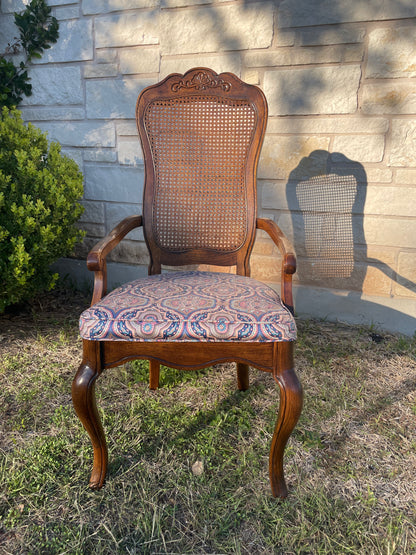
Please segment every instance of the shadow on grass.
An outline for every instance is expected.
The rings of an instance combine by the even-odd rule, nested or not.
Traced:
[[[139,422],[137,433],[140,437],[139,444],[136,448],[112,458],[109,467],[109,475],[115,478],[127,472],[144,459],[148,462],[157,460],[161,451],[173,451],[182,460],[188,460],[189,465],[201,459],[204,463],[205,469],[215,470],[230,465],[230,461],[235,461],[234,469],[239,473],[238,452],[235,448],[238,442],[250,434],[255,413],[251,401],[263,391],[263,386],[253,384],[247,392],[235,391],[215,403],[213,408],[200,408],[195,411],[189,406],[179,403],[173,407],[165,405],[164,400],[154,399],[147,399],[145,409],[141,404],[134,409]],[[170,388],[183,384],[175,374],[166,380]],[[264,459],[268,456],[268,441],[264,440]],[[251,448],[260,447],[255,441]],[[200,371],[204,376],[209,370]],[[184,382],[189,382],[190,378],[186,377]]]
[[[384,395],[379,396],[369,402],[361,409],[353,407],[349,410],[350,418],[341,428],[339,432],[326,435],[321,439],[324,446],[331,448],[331,464],[336,465],[339,461],[345,460],[347,448],[346,443],[351,434],[351,428],[359,429],[367,425],[372,421],[376,421],[385,412],[396,404],[401,402],[411,393],[416,391],[416,377],[403,380],[397,387],[391,389]]]

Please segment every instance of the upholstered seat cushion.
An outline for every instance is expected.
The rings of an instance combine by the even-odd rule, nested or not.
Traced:
[[[80,332],[83,339],[96,340],[156,341],[180,341],[184,342],[207,341],[215,342],[228,341],[293,341],[296,337],[296,326],[292,315],[282,303],[277,293],[271,288],[251,278],[222,273],[191,271],[160,274],[133,281],[113,291],[100,301],[82,313],[80,320]]]

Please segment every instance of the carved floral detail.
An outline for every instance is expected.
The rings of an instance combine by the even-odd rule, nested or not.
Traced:
[[[196,73],[190,80],[181,80],[177,82],[172,84],[171,88],[173,92],[177,92],[181,89],[188,89],[205,90],[208,88],[220,88],[226,92],[228,92],[231,88],[231,83],[225,81],[217,76],[215,77],[205,72],[201,72]]]

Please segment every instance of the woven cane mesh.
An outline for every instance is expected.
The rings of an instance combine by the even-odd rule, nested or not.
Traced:
[[[253,107],[247,101],[236,101],[209,96],[189,96],[180,98],[156,100],[149,104],[145,113],[145,125],[151,148],[155,173],[155,183],[153,205],[153,223],[156,242],[160,248],[169,251],[182,251],[192,249],[210,249],[226,252],[237,250],[245,241],[247,233],[247,205],[245,175],[245,166],[249,148],[253,139],[256,117]]]
[[[357,182],[353,175],[342,176],[334,174],[329,174],[312,178],[297,185],[296,192],[301,212],[304,220],[305,236],[305,246],[308,258],[316,260],[313,277],[349,277],[354,269],[354,242],[352,220],[352,210],[357,194]]]

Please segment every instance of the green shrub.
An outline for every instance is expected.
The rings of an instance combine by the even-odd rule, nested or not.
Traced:
[[[6,306],[27,300],[40,291],[53,288],[58,276],[50,272],[50,264],[59,258],[70,254],[76,242],[82,238],[83,232],[73,226],[84,210],[78,201],[83,194],[82,176],[75,162],[60,154],[60,146],[56,143],[48,143],[46,135],[31,124],[25,125],[19,112],[4,107],[0,116],[0,273],[1,277],[0,294],[0,313]]]

